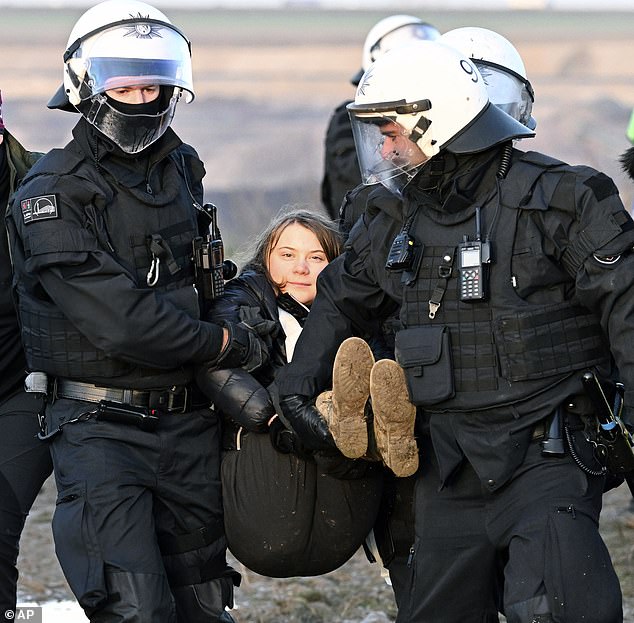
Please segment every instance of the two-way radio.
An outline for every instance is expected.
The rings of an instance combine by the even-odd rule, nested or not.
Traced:
[[[201,208],[210,219],[209,233],[204,236],[196,237],[193,241],[193,252],[196,286],[203,304],[208,302],[222,295],[224,291],[224,282],[237,274],[237,266],[233,261],[224,259],[224,247],[217,221],[217,209],[214,204],[208,203]]]
[[[458,246],[459,297],[462,302],[469,302],[487,299],[488,293],[489,268],[492,261],[492,246],[490,241],[481,241],[481,231],[480,208],[476,207],[475,219],[476,223],[476,231],[475,240],[470,240],[466,234],[463,240]]]

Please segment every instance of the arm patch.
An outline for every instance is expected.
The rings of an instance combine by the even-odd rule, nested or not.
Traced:
[[[618,190],[610,177],[602,173],[598,173],[591,177],[584,182],[584,185],[590,188],[599,202],[612,195],[618,194]]]
[[[36,221],[59,218],[57,197],[54,193],[49,195],[44,195],[23,199],[20,203],[24,224],[27,225]]]

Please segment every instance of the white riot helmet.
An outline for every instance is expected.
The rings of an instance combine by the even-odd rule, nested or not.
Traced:
[[[440,32],[433,26],[414,16],[402,14],[396,14],[383,19],[376,23],[370,30],[365,39],[362,54],[362,68],[351,80],[352,84],[357,85],[363,74],[376,59],[389,50],[399,45],[415,40],[437,40],[440,36]]]
[[[363,182],[367,184],[381,183],[397,195],[426,161],[444,149],[459,154],[479,152],[512,139],[533,136],[533,132],[498,108],[490,104],[482,77],[472,62],[455,49],[438,42],[417,41],[394,49],[382,56],[365,72],[357,89],[354,103],[348,105]]]
[[[173,25],[165,15],[150,5],[136,0],[106,0],[88,10],[79,18],[70,35],[64,58],[64,90],[70,104],[76,107],[87,120],[128,153],[137,153],[159,139],[172,122],[177,102],[183,94],[187,103],[194,99],[190,43],[183,33]],[[140,109],[141,114],[136,114],[133,105],[118,106],[104,93],[109,90],[123,87],[159,85],[161,89],[159,108],[153,107],[150,112]]]
[[[535,129],[536,121],[531,116],[534,99],[534,91],[528,79],[522,58],[513,44],[500,34],[488,29],[477,27],[463,27],[446,32],[441,36],[440,41],[457,49],[475,63],[484,79],[491,102],[531,129]]]

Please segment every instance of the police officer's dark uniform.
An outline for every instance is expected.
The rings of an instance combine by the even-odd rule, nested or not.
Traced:
[[[138,63],[151,68],[149,82],[162,85],[157,99],[145,104],[120,104],[97,93],[75,103],[82,115],[66,148],[52,150],[31,170],[11,204],[7,224],[12,233],[15,285],[30,386],[48,394],[45,416],[58,490],[53,526],[57,554],[68,581],[81,606],[92,621],[232,621],[225,608],[233,606],[233,588],[240,576],[227,565],[219,476],[220,436],[217,419],[192,382],[194,365],[240,367],[254,352],[244,329],[229,327],[230,339],[223,350],[223,328],[200,320],[199,296],[195,288],[192,242],[209,223],[201,215],[203,166],[193,148],[182,143],[169,126],[155,124],[165,106],[176,107],[175,76],[187,75],[188,42],[161,12],[133,0],[129,3],[104,2],[85,13],[77,24],[88,32],[72,35],[66,58],[98,51],[101,36],[121,41],[118,54],[128,50],[132,59],[89,58],[91,87],[99,89],[101,80],[123,80],[144,85],[142,73],[131,75]],[[173,52],[177,62],[154,60],[157,49],[164,56]],[[129,115],[135,112],[145,112],[146,127]],[[69,95],[78,81],[74,78],[64,84]],[[131,49],[122,47],[136,37]],[[108,71],[99,75],[101,62]]]
[[[48,447],[37,439],[39,428],[37,416],[42,406],[42,399],[24,391],[24,380],[26,372],[26,363],[21,343],[19,326],[11,292],[12,271],[5,225],[3,217],[0,235],[0,465],[0,612],[15,611],[18,572],[16,566],[19,542],[26,518],[43,483],[53,470]],[[0,134],[4,135],[0,148],[0,206],[6,206],[9,197],[20,180],[41,154],[25,150],[15,138],[3,127],[0,113]]]
[[[583,431],[587,413],[581,377],[587,367],[608,377],[614,358],[628,387],[634,371],[631,349],[633,299],[629,294],[634,261],[634,228],[610,178],[588,167],[572,167],[537,153],[523,153],[506,145],[494,146],[505,134],[483,116],[490,146],[469,155],[455,155],[447,148],[428,162],[405,188],[402,202],[380,187],[369,197],[370,208],[352,230],[346,252],[321,273],[315,302],[289,367],[279,382],[284,411],[307,441],[326,443],[327,437],[306,400],[328,386],[330,366],[340,341],[400,308],[402,330],[397,336],[397,358],[406,371],[413,401],[418,404],[417,436],[421,453],[415,504],[416,539],[412,556],[409,600],[400,607],[397,622],[497,622],[500,609],[512,623],[594,620],[613,623],[622,620],[620,587],[597,527],[605,479]],[[485,299],[462,302],[458,285],[458,248],[465,236],[474,239],[477,212],[484,239],[496,245]],[[542,456],[545,425],[559,410],[572,440],[564,456]],[[385,265],[398,234],[409,236],[416,248],[412,262],[390,271]],[[469,131],[459,139],[469,143]]]
[[[321,184],[321,200],[329,215],[334,220],[339,220],[341,207],[347,192],[353,190],[361,184],[361,177],[348,112],[346,107],[352,100],[347,100],[338,106],[334,111],[329,121],[325,137],[324,164],[324,173]]]

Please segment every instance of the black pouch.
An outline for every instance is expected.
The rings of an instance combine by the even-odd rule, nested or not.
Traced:
[[[410,400],[414,404],[418,406],[430,406],[452,397],[454,393],[454,383],[451,356],[449,328],[443,326],[428,326],[402,330],[396,334],[395,351],[396,360],[404,370],[407,382]]]

